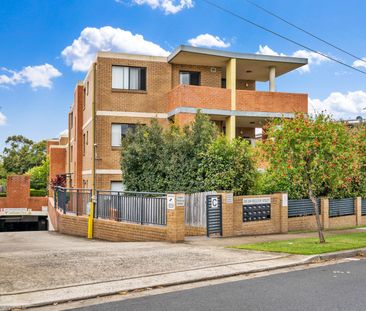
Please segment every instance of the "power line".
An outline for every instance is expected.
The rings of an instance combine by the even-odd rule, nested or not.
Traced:
[[[261,10],[274,17],[295,28],[326,44],[350,56],[365,63],[366,63],[366,61],[360,57],[357,56],[349,52],[322,38],[298,26],[278,15],[261,6],[254,2],[249,0],[245,0],[245,1]]]
[[[309,47],[289,38],[254,22],[223,7],[209,0],[201,0],[212,6],[224,12],[244,21],[259,28],[277,36],[285,40],[301,47],[309,51],[313,52],[322,56],[337,63],[366,75],[366,72],[347,64],[328,55],[321,52],[315,50]]]

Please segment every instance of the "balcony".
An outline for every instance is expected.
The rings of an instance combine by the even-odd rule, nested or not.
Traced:
[[[308,113],[308,96],[306,94],[254,91],[242,90],[236,90],[236,111],[241,112],[263,112],[280,114],[301,112]],[[176,109],[183,108],[207,109],[214,110],[227,110],[229,115],[231,108],[231,90],[229,89],[201,86],[179,85],[168,93],[168,113],[172,114],[179,113]]]

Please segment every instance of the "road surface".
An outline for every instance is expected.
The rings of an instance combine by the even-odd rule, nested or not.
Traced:
[[[112,311],[116,310],[133,311],[141,310],[158,311],[168,310],[181,311],[193,310],[198,311],[208,310],[212,311],[263,310],[274,310],[289,311],[299,310],[303,311],[338,310],[366,310],[366,260],[353,259],[348,262],[291,272],[266,276],[252,279],[209,286],[132,299],[128,299],[74,309],[80,311]]]

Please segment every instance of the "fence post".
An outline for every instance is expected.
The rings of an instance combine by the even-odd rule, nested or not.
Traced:
[[[358,226],[362,224],[362,198],[360,197],[356,197],[355,200],[354,205],[355,203],[355,208],[356,222],[356,226]]]
[[[175,243],[178,242],[183,242],[185,237],[185,193],[174,193],[176,194],[168,193],[167,196],[167,241]]]
[[[57,193],[58,189],[56,186],[54,189],[54,208],[57,209]]]
[[[139,197],[141,201],[141,214],[140,218],[141,216],[140,222],[141,220],[141,225],[143,225],[144,221],[144,211],[145,213],[144,209],[145,205],[144,203],[145,201],[142,195],[139,196]]]
[[[93,214],[94,218],[98,218],[99,214],[99,192],[97,189],[96,194],[96,202],[95,207],[93,211],[94,215]],[[92,192],[90,189],[90,198],[92,198]],[[90,202],[88,203],[89,205],[90,203]],[[91,199],[89,200],[91,201]]]
[[[74,200],[74,202],[76,201],[76,216],[79,216],[79,189],[77,189],[76,192],[76,200]]]
[[[321,217],[323,228],[324,229],[329,229],[329,199],[325,197],[322,197],[320,200],[321,213]]]
[[[217,194],[222,196],[222,201],[222,237],[230,237],[234,235],[234,207],[233,196],[233,192],[227,191],[218,191]]]
[[[66,193],[67,195],[66,190],[63,191],[64,195],[64,199],[63,210],[64,214],[66,214],[66,202],[67,198]]]
[[[288,231],[288,195],[285,191],[280,193],[276,193],[271,197],[275,198],[271,200],[271,217],[275,218],[277,214],[278,220],[279,222],[278,229],[280,233],[287,233]],[[277,213],[275,212],[276,208],[280,211]],[[272,216],[272,211],[274,212],[273,215]]]

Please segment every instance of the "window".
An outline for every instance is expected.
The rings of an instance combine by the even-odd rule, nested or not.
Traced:
[[[111,181],[111,191],[125,191],[125,187],[122,182],[123,181]]]
[[[73,127],[73,112],[70,112],[69,117],[69,126],[71,130]]]
[[[70,162],[74,161],[73,160],[73,146],[71,146],[70,149],[70,153],[69,158],[70,156]]]
[[[180,74],[180,84],[193,85],[200,85],[200,72],[181,71]]]
[[[87,81],[86,92],[87,97],[89,94],[89,81]]]
[[[112,88],[114,89],[137,90],[141,90],[146,91],[146,68],[138,67],[132,67],[112,66]]]
[[[83,93],[83,110],[85,110],[86,102],[86,90],[84,86]]]
[[[88,130],[86,133],[86,145],[88,145],[88,138],[89,134],[88,136]]]
[[[121,142],[122,138],[126,136],[129,130],[130,130],[134,131],[136,128],[136,124],[112,124],[112,147],[117,147],[121,146]]]
[[[85,156],[86,142],[86,134],[83,134],[83,156]]]

